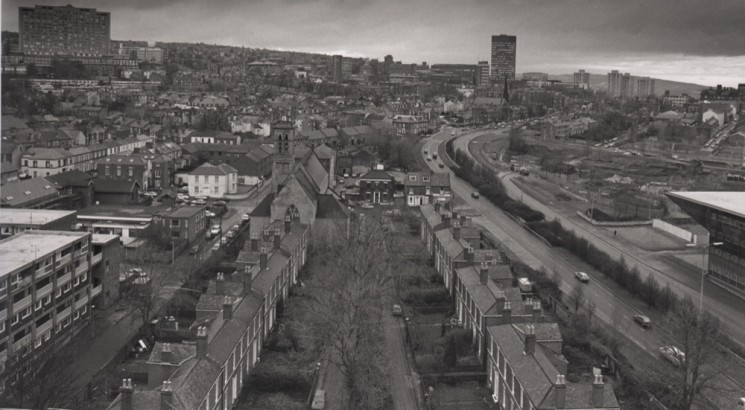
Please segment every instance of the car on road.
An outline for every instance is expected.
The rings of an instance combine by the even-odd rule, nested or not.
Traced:
[[[206,211],[206,216],[209,218],[215,218],[216,216],[216,214],[214,212],[210,211]]]
[[[637,314],[632,317],[633,320],[643,328],[651,328],[651,321],[648,317],[644,315]]]
[[[479,192],[475,191],[471,193],[472,198],[477,199],[481,198],[480,197],[480,196]]]
[[[218,243],[221,243],[219,244],[224,245],[228,243],[230,239],[230,237],[228,236],[223,236]]]
[[[392,310],[392,315],[395,316],[402,316],[402,309],[400,305],[398,304],[394,304]]]
[[[227,232],[226,237],[229,239],[233,239],[235,236],[235,231],[230,230],[230,231]]]
[[[423,151],[426,156],[428,154],[428,150],[424,149],[426,150]]]
[[[676,367],[680,366],[684,363],[685,359],[685,353],[677,347],[673,346],[663,346],[659,348],[660,353],[664,358],[672,363]]]
[[[444,164],[442,163],[440,163],[438,164],[439,168],[444,168]]]
[[[431,161],[433,159],[429,156],[427,156],[426,159],[427,161]]]
[[[213,252],[219,250],[220,246],[220,242],[216,242],[211,249],[212,249]]]
[[[433,160],[434,159],[438,159],[438,155],[434,153],[432,155]]]
[[[581,282],[586,283],[588,283],[590,279],[589,275],[584,272],[578,271],[574,273],[575,278]]]
[[[366,202],[361,204],[361,208],[366,209],[372,209],[375,207],[370,203]]]
[[[250,215],[248,213],[244,213],[241,218],[243,224],[250,221]]]
[[[213,225],[209,233],[210,237],[214,237],[220,234],[221,233],[221,229],[220,225],[219,225],[215,224],[217,225]]]
[[[198,244],[191,247],[189,253],[191,255],[196,255],[199,251],[199,246]]]
[[[238,224],[236,224],[231,227],[231,231],[232,231],[236,232],[240,230],[240,225]]]

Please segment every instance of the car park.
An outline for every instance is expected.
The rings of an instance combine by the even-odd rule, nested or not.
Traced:
[[[632,317],[633,320],[643,328],[651,328],[651,321],[648,317],[644,315],[637,314]]]
[[[659,350],[661,355],[667,360],[675,366],[681,366],[685,361],[685,353],[677,347],[673,346],[663,346],[659,348]]]
[[[589,275],[584,272],[578,271],[574,273],[575,278],[581,282],[586,283],[588,283],[590,279]]]

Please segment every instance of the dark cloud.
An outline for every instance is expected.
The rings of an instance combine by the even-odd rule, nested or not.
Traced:
[[[518,72],[540,67],[554,67],[554,71],[570,66],[632,65],[641,60],[665,65],[667,61],[704,61],[687,58],[695,56],[745,58],[745,0],[377,0],[103,0],[82,0],[73,2],[76,7],[92,7],[112,13],[112,39],[200,42],[325,52],[335,52],[380,58],[387,54],[408,62],[470,62],[488,58],[491,34],[508,33],[518,35]],[[17,30],[17,6],[37,4],[64,5],[74,0],[2,0],[2,29]]]

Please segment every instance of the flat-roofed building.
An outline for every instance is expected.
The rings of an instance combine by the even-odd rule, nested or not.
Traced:
[[[91,234],[83,232],[43,231],[28,231],[0,240],[0,379],[12,383],[17,382],[23,373],[33,366],[36,360],[57,351],[88,323],[90,315],[90,301],[93,291],[90,278],[91,250]]]
[[[58,210],[32,209],[19,209],[10,208],[0,211],[0,238],[5,238],[23,232],[30,230],[58,230],[63,231],[72,229],[75,223],[76,215],[76,211]]]
[[[671,192],[666,194],[671,200],[679,206],[695,220],[709,231],[710,236],[708,257],[707,278],[712,281],[736,292],[745,293],[745,192]]]

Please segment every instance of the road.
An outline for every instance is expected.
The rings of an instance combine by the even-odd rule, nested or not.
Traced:
[[[115,323],[99,334],[92,340],[84,342],[76,340],[72,343],[84,343],[89,345],[79,354],[69,372],[76,378],[76,385],[82,388],[86,384],[94,379],[99,372],[107,366],[117,352],[134,336],[141,325],[142,320],[137,318],[131,319],[129,315],[125,315]],[[270,183],[265,183],[259,191],[244,200],[229,202],[230,216],[222,221],[227,230],[234,224],[240,224],[242,215],[251,210],[260,202],[269,191]],[[165,286],[159,298],[164,302],[170,299],[176,291],[179,286]],[[201,256],[210,253],[210,248],[219,238],[207,242],[210,246],[203,246]],[[87,338],[90,331],[87,327],[76,338]],[[185,253],[178,258],[188,258],[192,257]]]
[[[427,163],[434,172],[449,172],[451,176],[451,190],[481,215],[473,218],[474,222],[482,226],[522,261],[534,269],[546,268],[557,273],[560,280],[560,288],[564,294],[569,294],[576,282],[574,272],[581,270],[587,272],[593,278],[585,287],[585,297],[596,306],[596,317],[613,326],[626,337],[653,357],[657,358],[659,346],[670,344],[669,336],[656,329],[646,330],[632,323],[633,314],[644,314],[640,310],[617,296],[613,290],[598,280],[602,275],[576,258],[556,250],[547,244],[540,238],[530,233],[511,217],[485,199],[475,199],[470,196],[474,188],[454,175],[448,168],[440,169],[438,163]],[[431,152],[437,152],[437,146],[450,137],[449,133],[442,132],[435,135],[426,142],[422,149]],[[471,139],[480,133],[475,133],[455,140],[454,148],[462,150],[466,152]],[[646,358],[634,357],[643,362]],[[728,379],[727,384],[734,383]]]
[[[572,230],[578,235],[590,241],[594,246],[618,260],[622,257],[630,268],[636,267],[644,279],[649,273],[663,286],[668,285],[679,296],[687,295],[698,301],[700,289],[700,272],[680,269],[676,266],[671,266],[653,252],[644,251],[613,239],[607,230],[593,226],[576,218],[563,215],[520,190],[513,182],[513,178],[520,178],[516,174],[496,169],[510,197],[521,200],[530,207],[543,213],[548,220],[554,219],[559,220],[566,229]],[[725,329],[732,339],[741,344],[745,343],[745,301],[719,287],[709,284],[704,287],[704,305],[709,312],[720,318]],[[490,165],[479,148],[487,141],[506,137],[506,133],[474,133],[455,141],[455,147],[470,153],[482,164]]]

